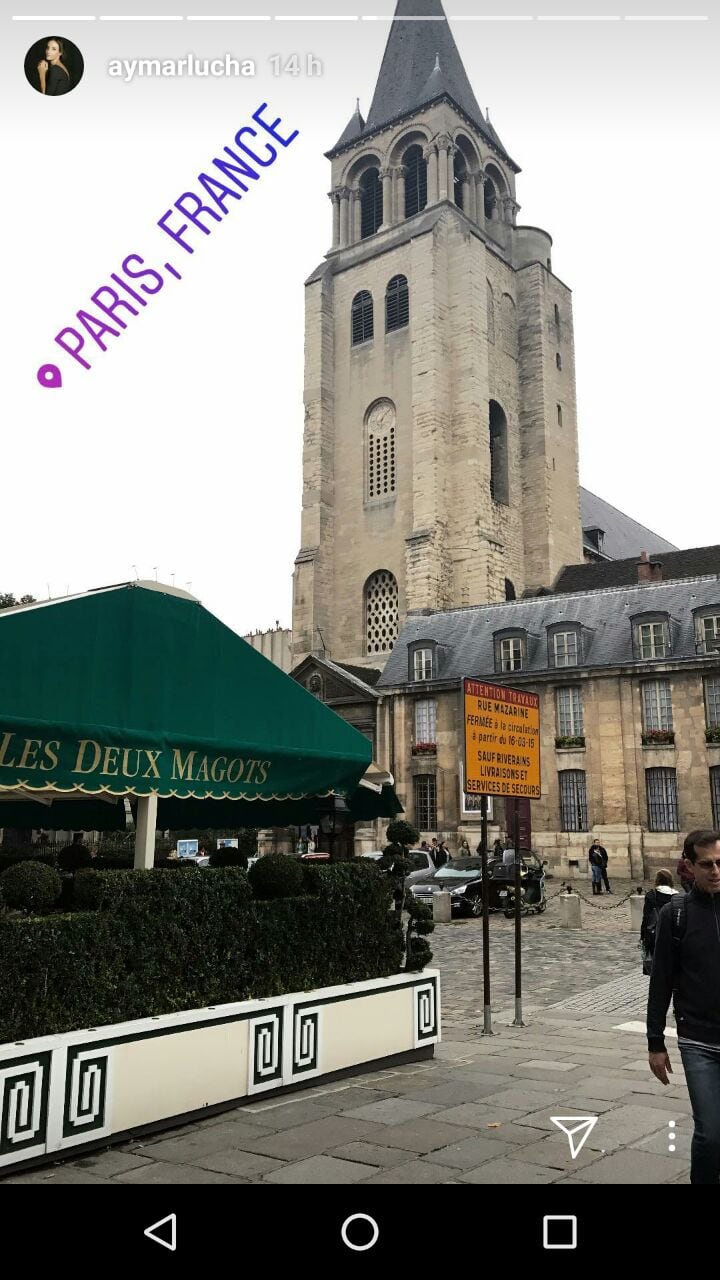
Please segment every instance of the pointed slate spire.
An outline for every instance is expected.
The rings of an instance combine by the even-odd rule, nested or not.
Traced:
[[[334,147],[332,151],[339,150],[355,141],[361,136],[365,126],[365,121],[360,113],[359,98],[356,101],[356,108],[348,123]]]
[[[440,0],[398,0],[397,6],[367,122],[366,129],[376,129],[394,119],[411,113],[428,101],[427,86],[431,85],[433,98],[447,92],[462,110],[482,129],[484,119],[469,81]],[[433,20],[417,21],[402,21],[413,16]]]

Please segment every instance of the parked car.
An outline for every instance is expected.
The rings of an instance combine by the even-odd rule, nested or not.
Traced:
[[[408,852],[408,862],[411,869],[405,879],[405,885],[411,885],[431,875],[436,869],[429,850],[413,849]],[[359,857],[379,862],[383,855],[383,851],[373,851],[359,855]]]
[[[478,916],[482,914],[482,861],[480,857],[472,856],[463,858],[454,858],[432,873],[421,876],[412,883],[411,891],[418,900],[431,907],[433,894],[441,892],[451,892],[451,908],[454,913]]]

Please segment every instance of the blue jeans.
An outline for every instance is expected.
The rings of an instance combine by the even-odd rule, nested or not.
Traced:
[[[720,1053],[700,1046],[690,1045],[680,1045],[680,1053],[685,1071],[695,1127],[691,1147],[691,1183],[697,1185],[708,1184],[717,1185],[720,1181]]]

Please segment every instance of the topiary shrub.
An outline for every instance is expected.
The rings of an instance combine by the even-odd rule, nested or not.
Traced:
[[[269,854],[259,859],[249,871],[248,876],[254,896],[259,899],[266,900],[295,897],[306,892],[302,865],[296,860],[281,854]]]
[[[408,914],[408,921],[405,938],[405,970],[409,972],[420,971],[430,963],[433,953],[424,935],[434,932],[434,926],[431,907],[421,902],[408,890],[405,896],[405,907]]]
[[[32,848],[16,849],[6,847],[3,843],[0,847],[0,872],[21,862],[32,861],[43,865],[56,867],[56,855],[52,852],[34,852]]]
[[[390,844],[397,844],[407,848],[415,844],[419,838],[419,832],[409,823],[403,820],[395,820],[388,825],[386,832],[387,838]]]
[[[247,854],[242,850],[231,846],[218,848],[209,855],[209,864],[212,868],[232,866],[238,866],[246,868],[248,859]]]
[[[45,865],[28,860],[6,869],[0,876],[4,900],[9,907],[32,913],[41,913],[50,909],[59,899],[61,891],[61,878],[55,870]]]
[[[72,844],[60,850],[57,859],[60,869],[66,872],[74,872],[82,868],[86,868],[92,865],[92,857],[89,850],[81,845]]]

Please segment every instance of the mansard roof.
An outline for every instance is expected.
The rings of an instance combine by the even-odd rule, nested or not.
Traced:
[[[434,640],[446,648],[435,679],[441,682],[457,682],[462,677],[491,679],[499,683],[532,683],[534,675],[549,674],[573,681],[582,669],[628,665],[640,670],[702,658],[697,649],[693,615],[698,609],[720,607],[720,575],[560,595],[552,595],[444,611],[423,611],[410,615],[390,655],[378,685],[378,690],[413,684],[409,679],[408,648],[418,641]],[[670,651],[667,657],[649,662],[634,655],[631,620],[642,614],[668,615],[670,630]],[[577,668],[549,668],[547,629],[561,623],[583,629],[582,661]],[[494,640],[498,632],[521,630],[528,636],[527,661],[521,672],[497,674],[495,670]],[[718,663],[717,653],[702,660]]]
[[[638,557],[643,549],[651,555],[678,551],[677,547],[588,490],[580,487],[581,520],[583,532],[593,529],[600,529],[603,533],[603,556],[609,560],[621,560],[633,556]],[[590,551],[597,550],[583,537]]]

